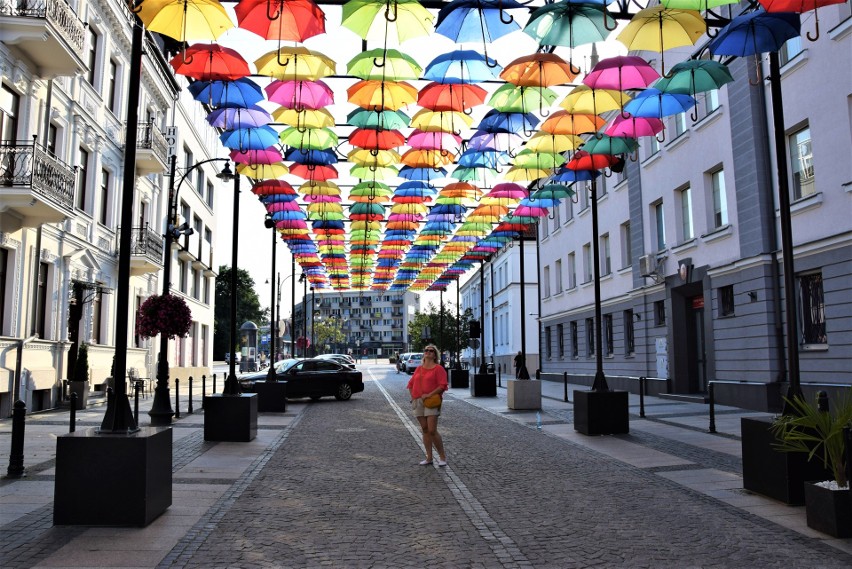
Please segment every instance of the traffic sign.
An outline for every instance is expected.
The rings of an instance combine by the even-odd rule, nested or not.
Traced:
[[[472,349],[477,350],[480,346],[480,340],[477,338],[473,338],[469,339],[469,345]]]

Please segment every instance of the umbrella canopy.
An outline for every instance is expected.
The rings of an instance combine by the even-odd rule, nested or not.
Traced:
[[[436,56],[427,66],[423,75],[423,79],[444,84],[452,84],[475,83],[498,78],[498,74],[501,69],[499,65],[493,66],[483,55],[471,50],[458,50]]]
[[[377,109],[363,109],[359,108],[349,113],[347,117],[347,121],[350,125],[361,128],[398,129],[405,128],[409,125],[410,119],[404,112],[400,111]]]
[[[563,108],[572,113],[576,113],[596,115],[606,112],[620,109],[630,100],[630,96],[623,92],[615,90],[605,89],[593,89],[586,85],[580,85],[572,90],[559,104]]]
[[[460,148],[461,141],[461,137],[455,133],[444,131],[429,131],[415,130],[409,135],[407,143],[411,148],[422,149],[443,149],[455,152]]]
[[[484,103],[487,92],[479,86],[470,84],[443,84],[435,82],[430,82],[418,93],[418,104],[422,107],[435,111],[465,111],[473,107]]]
[[[281,132],[279,136],[280,142],[285,145],[303,150],[309,149],[314,150],[318,150],[327,149],[338,144],[338,138],[336,133],[332,130],[327,128],[311,129],[300,129],[293,127],[288,127]]]
[[[660,79],[654,83],[653,87],[667,93],[673,93],[686,94],[694,97],[696,93],[709,91],[717,89],[734,80],[726,65],[712,60],[687,60],[672,67],[668,76]]]
[[[514,0],[454,0],[440,9],[435,27],[436,32],[449,38],[457,43],[476,42],[481,41],[486,44],[521,28],[510,14],[504,13],[505,10],[522,9],[526,7]]]
[[[319,52],[312,51],[304,47],[298,46],[277,49],[263,55],[254,62],[257,69],[257,74],[284,80],[310,80],[314,81],[335,73],[336,67],[334,60]]]
[[[410,126],[421,131],[433,131],[453,133],[459,134],[462,128],[471,126],[472,122],[472,118],[468,115],[462,112],[452,111],[432,111],[428,109],[421,109],[412,116]]]
[[[205,80],[192,82],[188,88],[194,99],[212,108],[231,107],[249,107],[256,104],[265,99],[261,88],[258,84],[247,78],[242,77],[234,80]]]
[[[236,50],[215,44],[202,43],[191,46],[171,59],[170,63],[177,74],[205,81],[215,80],[220,81],[231,81],[243,78],[250,74],[248,64]]]
[[[547,4],[534,10],[523,31],[538,41],[540,45],[551,46],[564,46],[572,48],[576,46],[605,40],[609,33],[605,23],[605,6],[603,2],[575,2],[571,0],[564,0],[551,4]]]
[[[272,119],[271,115],[266,111],[259,107],[242,108],[236,107],[226,107],[212,111],[206,119],[211,126],[228,130],[233,130],[237,128],[250,127],[257,127],[269,124]]]
[[[238,164],[236,168],[237,173],[253,179],[260,180],[275,179],[287,175],[289,171],[288,167],[284,164],[279,162],[271,164]]]
[[[576,135],[596,132],[603,127],[606,122],[603,118],[594,113],[588,113],[574,112],[566,110],[561,110],[551,114],[541,125],[541,130],[553,134]]]
[[[351,59],[347,65],[348,74],[364,80],[387,80],[391,81],[408,80],[415,80],[419,78],[422,71],[421,67],[414,58],[395,49],[380,48],[361,52]]]
[[[324,165],[302,164],[294,163],[290,168],[290,174],[311,181],[325,181],[339,177],[337,169],[330,165]]]
[[[302,110],[306,109],[315,110],[334,104],[334,92],[327,84],[320,80],[313,81],[301,80],[289,80],[285,81],[275,80],[265,87],[269,101],[291,109]]]
[[[349,136],[348,140],[351,145],[366,149],[387,150],[399,147],[405,144],[405,137],[400,131],[396,130],[360,129],[355,129]]]
[[[625,115],[619,114],[614,120],[612,124],[606,129],[605,134],[612,136],[630,137],[635,138],[642,136],[654,136],[664,130],[664,124],[660,118],[652,117],[635,117],[629,114]]]
[[[691,109],[696,103],[695,99],[688,95],[669,93],[663,93],[658,90],[650,87],[641,93],[634,99],[626,104],[624,108],[624,112],[636,117],[647,117],[660,118],[685,112]]]
[[[140,5],[138,15],[149,31],[156,32],[174,39],[180,42],[192,42],[216,39],[234,25],[224,8],[218,0],[147,0]]]
[[[531,86],[533,87],[517,86],[511,83],[507,83],[498,87],[488,100],[488,105],[500,111],[507,112],[524,112],[538,108],[540,112],[549,107],[555,102],[557,95],[554,91],[546,87]]]
[[[665,71],[663,54],[667,50],[677,47],[694,45],[706,32],[707,28],[705,21],[697,10],[682,10],[659,5],[639,10],[616,39],[622,43],[630,50],[643,50],[661,52],[661,72]]]
[[[545,87],[569,83],[575,79],[577,74],[569,63],[554,53],[535,53],[530,55],[519,57],[506,66],[500,74],[501,79],[518,86],[532,86]]]
[[[301,129],[312,128],[325,128],[335,126],[335,120],[332,114],[326,109],[291,109],[284,107],[280,107],[271,113],[273,118],[276,122],[283,123],[293,127]]]
[[[540,120],[531,113],[505,113],[495,110],[490,110],[485,116],[479,124],[478,129],[487,132],[505,132],[518,133],[532,131]]]
[[[602,60],[583,78],[583,83],[594,89],[613,89],[619,91],[630,89],[644,89],[661,76],[643,58],[636,56],[618,56]]]
[[[568,134],[554,134],[541,130],[532,136],[527,142],[525,148],[535,152],[556,153],[560,153],[577,149],[584,141],[579,136]]]
[[[277,143],[278,139],[278,133],[271,126],[266,125],[257,127],[240,128],[224,132],[220,134],[220,140],[224,146],[230,149],[236,149],[240,151],[265,149]]]
[[[347,88],[348,101],[364,109],[381,110],[396,110],[414,103],[417,98],[417,89],[405,82],[388,82],[372,80],[362,80]]]
[[[310,37],[325,33],[325,15],[322,9],[311,0],[241,0],[234,8],[239,26],[258,35],[263,39],[274,40],[282,40],[303,42]]]
[[[613,155],[630,153],[638,148],[638,143],[634,138],[618,137],[607,135],[599,135],[589,139],[583,147],[584,151],[592,155],[598,154]]]
[[[762,53],[778,51],[783,44],[790,39],[800,35],[800,18],[798,14],[788,13],[768,13],[761,9],[750,13],[739,15],[720,31],[708,46],[710,53],[714,55],[728,55],[741,57]]]
[[[256,150],[247,150],[242,152],[238,150],[232,150],[230,153],[231,160],[237,163],[254,164],[271,164],[282,161],[283,157],[281,153],[275,146],[264,149]]]
[[[410,38],[430,34],[433,28],[433,15],[416,0],[350,0],[343,5],[342,25],[356,33],[361,39],[386,41],[388,34],[394,33],[400,43]]]
[[[285,153],[285,160],[307,165],[329,165],[337,163],[338,159],[336,153],[332,150],[316,150],[308,149],[290,148]]]

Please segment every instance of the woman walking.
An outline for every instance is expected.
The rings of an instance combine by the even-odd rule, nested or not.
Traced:
[[[441,410],[441,404],[435,407],[427,407],[424,402],[432,396],[441,396],[448,387],[446,370],[439,363],[438,349],[433,345],[428,345],[424,350],[421,366],[417,367],[407,386],[411,396],[414,414],[420,424],[426,453],[426,458],[418,464],[424,466],[431,465],[433,461],[433,446],[437,449],[439,458],[437,464],[440,468],[447,465],[442,438],[437,429],[438,418]]]

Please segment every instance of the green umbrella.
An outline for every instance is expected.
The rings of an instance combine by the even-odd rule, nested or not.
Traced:
[[[512,164],[517,168],[532,169],[551,169],[560,166],[566,162],[565,157],[561,154],[557,153],[539,152],[535,152],[529,149],[525,149],[517,153]]]
[[[524,113],[537,108],[541,110],[550,106],[554,103],[558,96],[553,90],[546,87],[530,86],[518,86],[508,83],[499,87],[490,97],[487,104],[500,112]]]
[[[412,57],[395,49],[387,49],[379,48],[360,53],[351,59],[347,65],[348,74],[364,80],[389,80],[394,81],[419,79],[422,68]]]
[[[374,128],[390,130],[407,128],[410,122],[410,117],[401,111],[396,111],[388,110],[378,111],[359,108],[349,113],[347,117],[347,123],[358,128]]]
[[[350,214],[384,215],[385,211],[385,206],[381,205],[382,204],[358,202],[351,205],[349,209]]]
[[[295,127],[288,127],[282,131],[279,137],[281,143],[285,145],[303,150],[317,150],[329,148],[338,145],[338,138],[336,133],[328,128],[310,129],[299,129]]]
[[[733,77],[727,67],[722,63],[711,60],[687,60],[672,67],[668,76],[660,78],[651,86],[665,93],[686,94],[694,97],[696,93],[710,91],[718,89],[725,84],[733,81]]]
[[[351,30],[363,39],[385,41],[392,29],[400,43],[414,37],[430,34],[434,29],[433,24],[434,16],[416,0],[350,0],[343,5],[341,25]]]
[[[589,2],[577,3],[564,0],[553,4],[549,4],[534,10],[523,31],[538,41],[541,45],[573,47],[581,45],[605,40],[610,32],[606,27],[605,20],[605,7],[604,3],[594,4]]]
[[[577,193],[568,186],[560,184],[548,184],[537,190],[530,196],[530,199],[548,199],[556,201],[568,198],[572,198]]]
[[[591,138],[583,145],[582,149],[591,155],[606,155],[629,154],[638,148],[638,142],[632,138],[603,135],[598,135]]]

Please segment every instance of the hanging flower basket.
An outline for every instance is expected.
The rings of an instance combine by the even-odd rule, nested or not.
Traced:
[[[143,337],[152,337],[162,333],[170,338],[187,336],[191,328],[192,320],[190,309],[182,297],[167,294],[160,296],[151,296],[140,306],[137,317],[136,332]]]

